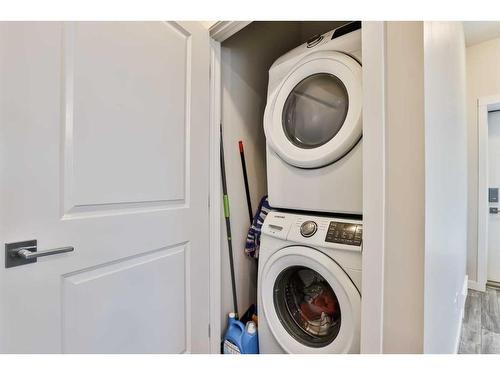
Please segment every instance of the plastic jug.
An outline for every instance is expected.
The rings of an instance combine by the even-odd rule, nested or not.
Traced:
[[[224,337],[223,352],[225,354],[258,354],[258,340],[256,324],[251,320],[245,325],[236,319],[235,313],[229,313],[228,327]]]

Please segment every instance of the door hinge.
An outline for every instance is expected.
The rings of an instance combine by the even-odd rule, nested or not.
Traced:
[[[211,335],[211,327],[209,323],[208,328],[208,336],[210,339]]]

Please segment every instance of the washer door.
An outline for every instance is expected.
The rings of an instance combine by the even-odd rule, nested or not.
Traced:
[[[343,53],[332,51],[320,51],[309,55],[299,62],[283,81],[274,95],[269,98],[264,117],[264,128],[268,144],[286,162],[294,166],[304,168],[319,168],[336,161],[348,153],[360,139],[362,134],[362,66],[353,58]]]
[[[354,284],[338,264],[320,251],[308,247],[298,246],[291,246],[278,251],[267,261],[263,269],[261,294],[264,316],[274,336],[285,352],[294,354],[307,353],[359,353],[360,317],[360,309],[361,297]]]

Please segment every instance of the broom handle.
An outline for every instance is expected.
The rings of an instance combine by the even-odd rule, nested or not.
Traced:
[[[232,291],[234,311],[238,318],[238,307],[236,289],[235,275],[234,268],[233,253],[231,231],[230,219],[229,202],[229,198],[227,192],[227,186],[225,168],[224,157],[224,153],[222,131],[222,124],[220,124],[220,154],[223,197],[224,213],[226,225],[227,239],[229,253],[230,271],[231,275]]]

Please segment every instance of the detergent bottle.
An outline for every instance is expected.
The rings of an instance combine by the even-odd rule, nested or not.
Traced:
[[[258,354],[258,341],[256,325],[253,321],[249,321],[246,326],[236,319],[236,315],[230,312],[228,322],[228,327],[224,337],[223,350],[223,354]]]
[[[248,321],[245,327],[245,334],[243,335],[242,342],[243,350],[244,354],[259,354],[258,341],[258,336],[256,323],[252,321]]]

